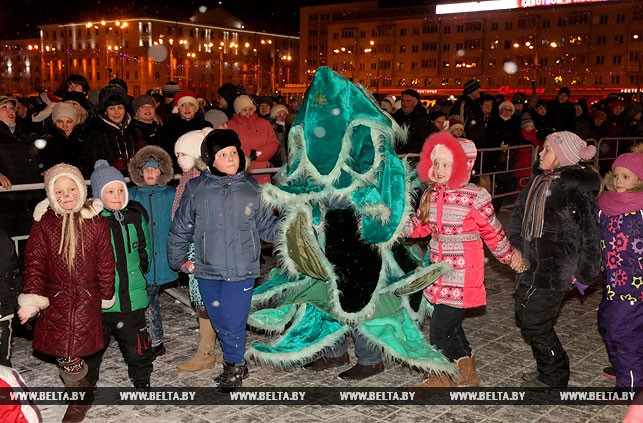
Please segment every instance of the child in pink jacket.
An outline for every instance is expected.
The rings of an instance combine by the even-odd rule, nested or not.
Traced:
[[[499,261],[517,270],[522,266],[522,256],[513,250],[494,211],[489,193],[483,188],[469,182],[477,151],[473,142],[465,139],[457,139],[447,132],[432,134],[425,142],[418,166],[419,179],[428,185],[416,214],[411,220],[410,238],[418,238],[431,235],[430,248],[430,259],[431,263],[448,262],[454,270],[441,277],[424,291],[425,298],[434,306],[430,327],[430,341],[439,348],[447,358],[456,362],[459,369],[459,379],[443,374],[433,373],[426,375],[421,387],[478,386],[478,378],[475,367],[475,358],[461,325],[465,309],[480,307],[486,305],[486,294],[484,284],[484,258],[483,240]]]

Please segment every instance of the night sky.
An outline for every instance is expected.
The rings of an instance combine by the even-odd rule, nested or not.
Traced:
[[[298,1],[286,0],[277,1],[261,0],[135,0],[0,0],[0,39],[38,37],[38,24],[73,22],[83,22],[89,20],[106,19],[132,16],[131,10],[136,10],[138,16],[145,15],[152,17],[167,18],[171,16],[179,16],[196,12],[201,5],[211,8],[219,5],[248,25],[248,28],[292,35],[298,35],[299,25],[299,8],[303,6],[348,2],[345,0],[302,0]]]

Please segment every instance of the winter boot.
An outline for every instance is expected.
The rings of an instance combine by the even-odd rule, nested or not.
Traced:
[[[463,357],[459,358],[456,362],[457,366],[458,366],[459,376],[455,381],[455,386],[468,387],[475,387],[479,386],[479,381],[476,369],[475,358],[472,354],[471,356]]]
[[[343,380],[362,380],[378,374],[384,372],[384,364],[381,362],[373,365],[369,365],[357,364],[348,370],[343,372],[338,375],[339,378]]]
[[[348,364],[350,360],[348,353],[346,353],[339,357],[332,357],[328,358],[326,357],[322,357],[312,362],[308,363],[304,365],[304,369],[317,372],[322,371],[333,368],[342,366]]]
[[[214,354],[215,345],[217,337],[209,319],[205,318],[199,317],[199,342],[197,350],[193,356],[188,360],[177,365],[177,368],[182,371],[191,372],[214,368],[216,362],[223,363],[223,357],[222,353]]]
[[[454,379],[449,375],[445,373],[441,372],[433,372],[424,375],[424,381],[416,387],[423,388],[437,388],[452,387],[456,386]]]
[[[60,374],[63,380],[65,387],[71,389],[75,392],[84,392],[84,396],[82,400],[74,401],[70,401],[69,405],[62,419],[63,423],[75,423],[82,422],[92,405],[94,395],[92,386],[85,377],[88,371],[87,365],[83,363],[83,367],[80,373],[76,374],[68,374],[61,369]]]
[[[247,378],[248,370],[245,360],[239,363],[234,363],[224,362],[224,369],[222,374],[218,376],[215,380],[218,384],[217,389],[217,393],[228,393],[233,391],[242,386],[242,381],[245,375]]]

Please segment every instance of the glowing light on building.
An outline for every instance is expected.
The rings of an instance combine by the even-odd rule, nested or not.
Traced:
[[[528,8],[546,6],[556,6],[580,4],[607,1],[609,0],[491,0],[487,1],[441,4],[436,6],[436,14],[446,14],[476,12],[500,10],[507,10],[521,8]]]

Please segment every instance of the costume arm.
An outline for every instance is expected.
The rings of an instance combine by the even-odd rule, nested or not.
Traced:
[[[483,188],[478,188],[480,189],[470,213],[478,228],[480,235],[494,256],[503,264],[508,264],[512,259],[514,252],[512,247],[509,242],[502,225],[496,215],[491,200],[490,194]]]

